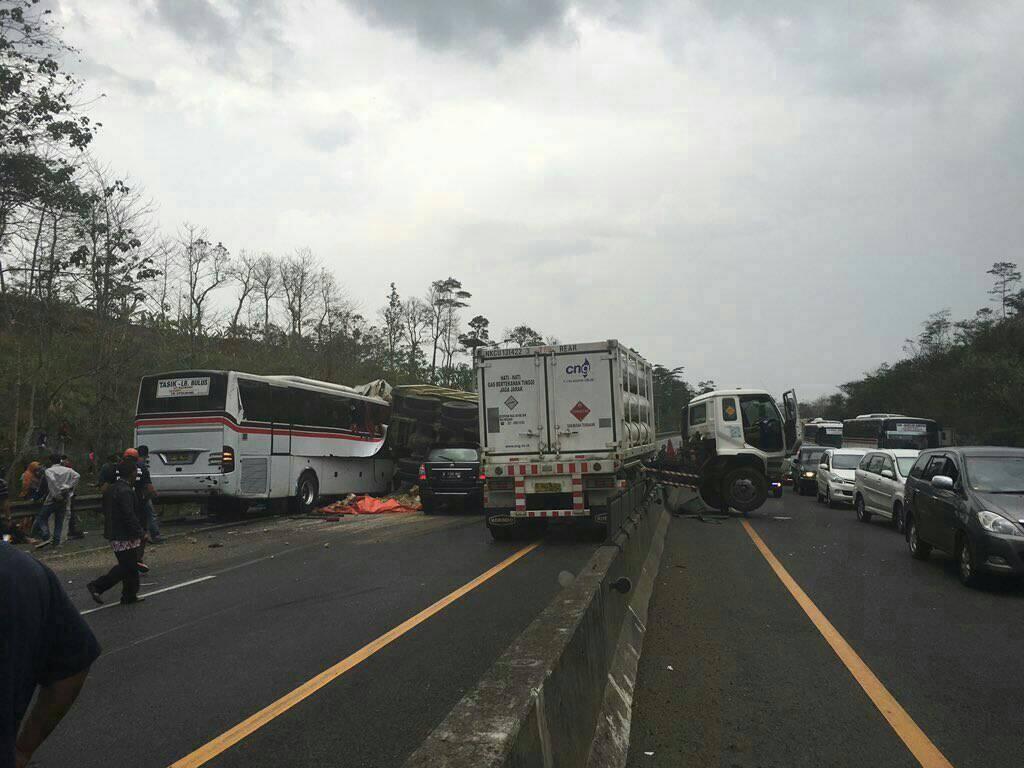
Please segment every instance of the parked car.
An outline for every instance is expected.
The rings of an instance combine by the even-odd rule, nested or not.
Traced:
[[[794,455],[791,461],[791,474],[794,488],[800,496],[812,492],[816,484],[817,469],[820,459],[826,448],[822,446],[812,446],[803,446],[798,453]]]
[[[854,490],[854,473],[866,451],[859,449],[830,449],[824,451],[819,461],[816,476],[817,500],[833,507],[839,504],[853,504]]]
[[[926,559],[934,547],[956,556],[960,580],[967,586],[977,586],[983,574],[1024,575],[1024,449],[996,447],[947,448],[922,451],[907,477],[905,495],[906,537],[910,554],[917,559]]]
[[[478,512],[482,509],[484,479],[481,472],[480,453],[478,446],[467,444],[432,447],[420,467],[418,479],[421,503],[425,514],[431,514],[441,506],[456,502],[461,505],[464,510]]]
[[[858,520],[869,523],[874,514],[891,520],[894,527],[902,534],[905,526],[904,508],[903,503],[906,478],[920,452],[916,450],[902,449],[882,449],[867,452],[855,472],[855,488],[854,505]]]

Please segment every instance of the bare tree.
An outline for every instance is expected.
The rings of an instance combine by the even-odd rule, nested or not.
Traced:
[[[309,322],[310,315],[314,311],[318,293],[315,278],[322,271],[319,261],[309,248],[299,248],[292,256],[279,263],[280,283],[290,324],[290,336],[294,339],[302,339],[303,329]]]
[[[431,312],[430,321],[430,330],[432,345],[432,353],[430,369],[430,382],[437,382],[437,361],[439,350],[442,354],[442,367],[448,357],[448,350],[457,349],[457,324],[455,320],[458,309],[468,306],[465,300],[472,295],[464,290],[460,281],[453,277],[432,282],[426,303]]]
[[[190,344],[190,364],[194,364],[199,340],[204,334],[211,294],[227,281],[229,270],[229,252],[222,243],[212,244],[205,229],[186,223],[179,233],[177,257],[183,277],[187,303],[179,322],[188,336]]]
[[[257,267],[259,258],[242,249],[239,253],[238,259],[233,262],[228,269],[228,278],[237,288],[235,296],[235,309],[227,331],[232,335],[239,335],[239,319],[244,308],[258,289],[257,278]]]
[[[272,254],[265,252],[259,256],[254,267],[255,294],[259,299],[263,308],[263,329],[264,341],[268,338],[271,316],[271,306],[273,301],[281,297],[281,266]]]
[[[431,307],[418,297],[413,297],[402,303],[402,315],[403,331],[408,348],[408,373],[413,374],[418,372],[421,360],[423,358],[422,347],[429,339],[431,321],[433,314]]]

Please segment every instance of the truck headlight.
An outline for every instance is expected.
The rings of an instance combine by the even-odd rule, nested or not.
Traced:
[[[982,510],[978,512],[978,519],[984,529],[990,532],[1003,535],[1021,536],[1021,533],[1014,524],[1005,518],[989,511]]]

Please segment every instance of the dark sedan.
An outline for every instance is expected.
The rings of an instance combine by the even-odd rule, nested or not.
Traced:
[[[946,448],[922,451],[908,475],[905,492],[906,537],[910,554],[917,559],[926,559],[933,547],[955,556],[961,581],[968,586],[976,586],[984,574],[1024,575],[1024,449],[992,447]]]
[[[480,511],[482,507],[484,478],[481,472],[480,455],[478,447],[467,445],[435,447],[430,450],[419,471],[419,486],[421,503],[425,514],[431,514],[441,506],[455,502],[467,511]]]
[[[800,496],[806,493],[815,493],[817,488],[817,469],[822,455],[826,449],[824,446],[803,446],[798,453],[791,459],[791,474],[794,488]]]

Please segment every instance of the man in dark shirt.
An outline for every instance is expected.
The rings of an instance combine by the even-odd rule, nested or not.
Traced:
[[[70,709],[82,686],[90,666],[100,654],[100,647],[93,634],[68,598],[56,576],[39,562],[10,545],[0,544],[0,768],[20,768],[27,765],[32,755]],[[27,709],[38,686],[38,694],[32,708]]]
[[[135,474],[135,463],[127,458],[117,467],[117,479],[105,487],[102,503],[104,519],[104,536],[110,541],[117,563],[108,573],[86,585],[95,602],[102,603],[102,593],[118,583],[122,583],[121,603],[126,605],[142,601],[138,596],[140,563],[139,553],[144,533],[139,520],[137,497],[131,485]]]

